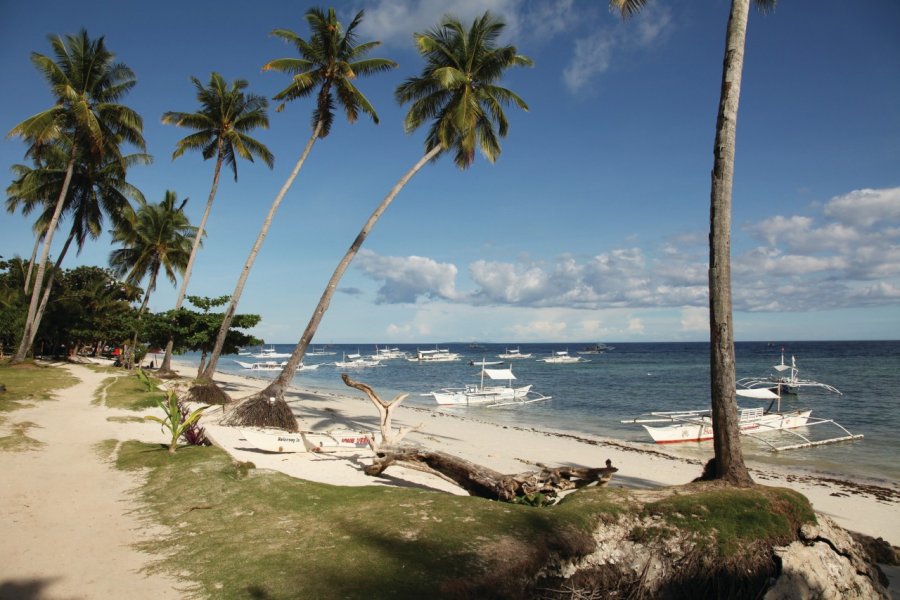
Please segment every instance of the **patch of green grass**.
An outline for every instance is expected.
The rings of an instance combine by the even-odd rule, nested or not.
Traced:
[[[146,422],[144,418],[137,416],[109,416],[106,420],[110,422],[123,423],[142,423]]]
[[[95,400],[98,404],[102,403],[109,408],[117,408],[136,411],[141,411],[151,408],[158,408],[158,401],[165,399],[165,392],[156,388],[148,390],[146,385],[134,374],[126,374],[106,379],[96,392]]]
[[[13,452],[21,452],[38,449],[44,446],[44,443],[27,435],[29,429],[39,427],[36,423],[30,422],[20,422],[9,425],[10,434],[6,436],[0,436],[0,451]]]
[[[18,365],[12,366],[5,364],[0,365],[0,381],[6,388],[5,392],[0,393],[0,412],[9,412],[23,408],[38,401],[44,401],[52,399],[52,395],[55,390],[69,388],[79,381],[66,370],[58,366],[38,365],[31,361],[27,361]]]
[[[669,525],[694,534],[695,540],[701,545],[714,541],[720,556],[732,555],[740,546],[766,540],[778,545],[794,539],[801,523],[815,522],[815,515],[809,501],[799,493],[783,488],[756,486],[751,488],[720,487],[712,489],[691,490],[687,487],[688,493],[679,493],[645,505],[641,514],[648,516],[659,516]]]
[[[255,470],[246,464],[236,466],[226,453],[213,447],[184,447],[172,456],[161,446],[126,441],[120,449],[116,464],[123,469],[146,469],[147,480],[141,491],[153,519],[169,527],[172,535],[148,545],[147,550],[169,557],[160,565],[175,572],[187,572],[189,578],[199,583],[202,593],[218,598],[388,598],[464,596],[480,597],[526,585],[551,550],[571,557],[592,549],[591,530],[612,506],[607,489],[583,490],[581,500],[543,509],[420,490],[378,487],[341,487],[299,480],[276,472]]]

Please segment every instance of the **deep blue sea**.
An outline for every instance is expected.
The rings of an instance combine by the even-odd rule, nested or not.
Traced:
[[[615,348],[602,354],[584,356],[592,362],[573,364],[548,364],[534,360],[558,350],[569,350],[573,355],[586,344],[482,344],[477,350],[466,343],[438,344],[464,356],[460,362],[421,364],[401,360],[383,361],[384,367],[353,370],[351,376],[370,385],[388,400],[401,391],[411,393],[405,404],[460,413],[499,423],[612,437],[654,447],[640,425],[620,423],[646,412],[709,407],[709,344],[703,343],[608,343]],[[843,341],[835,342],[736,342],[737,377],[761,376],[774,372],[772,366],[780,362],[783,347],[787,363],[795,356],[801,377],[827,383],[841,390],[842,396],[821,390],[804,390],[797,396],[785,396],[783,408],[812,408],[814,417],[833,419],[855,434],[865,434],[862,440],[772,454],[759,442],[745,437],[744,454],[752,464],[763,467],[770,463],[831,474],[898,482],[900,471],[900,341]],[[535,390],[553,399],[521,406],[498,408],[472,407],[437,408],[432,399],[419,394],[478,381],[479,368],[467,365],[469,360],[498,360],[495,355],[515,346],[535,357],[511,361],[519,384],[532,383]],[[359,395],[342,384],[338,368],[324,364],[316,370],[298,373],[295,380],[297,386]],[[328,347],[336,356],[306,356],[305,364],[334,362],[343,353],[375,354],[374,344],[339,344]],[[712,455],[711,442],[665,445],[664,450],[704,460]],[[251,372],[240,368],[232,359],[245,357],[222,356],[217,367],[223,372],[273,378],[278,372]],[[413,354],[417,348],[428,349],[434,345],[391,344]],[[815,438],[831,432],[823,424],[805,432]],[[278,352],[292,352],[293,344],[274,344]],[[189,354],[177,358],[196,364],[199,357]],[[740,400],[740,406],[754,406],[752,401]]]

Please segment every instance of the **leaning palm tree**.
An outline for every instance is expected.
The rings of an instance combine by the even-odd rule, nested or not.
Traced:
[[[149,302],[150,295],[155,289],[159,272],[161,268],[173,286],[177,283],[176,274],[184,272],[190,255],[192,241],[197,227],[191,226],[183,211],[186,199],[176,208],[177,197],[175,191],[167,191],[163,200],[155,205],[140,200],[134,218],[125,226],[112,230],[113,243],[121,244],[122,248],[114,250],[110,255],[110,265],[115,276],[120,277],[125,276],[125,282],[130,285],[138,285],[145,277],[149,277],[142,304],[137,316],[139,322]],[[138,328],[136,325],[133,340],[126,353],[125,366],[131,366],[138,339]]]
[[[261,159],[271,170],[275,158],[265,145],[248,135],[255,128],[268,128],[267,98],[253,94],[245,94],[244,90],[248,85],[247,81],[240,79],[234,81],[229,88],[221,75],[213,71],[207,87],[195,77],[191,79],[197,91],[197,99],[202,107],[195,113],[167,112],[162,117],[163,123],[189,128],[196,131],[179,141],[173,155],[174,160],[189,150],[200,150],[205,160],[216,157],[212,183],[205,209],[200,222],[174,308],[178,311],[184,301],[193,266],[217,190],[220,173],[223,164],[230,166],[237,182],[237,156],[253,162],[255,157]],[[174,340],[169,338],[159,373],[169,373]]]
[[[35,323],[40,323],[51,293],[55,275],[74,240],[79,254],[88,239],[95,240],[102,234],[105,218],[109,219],[114,227],[119,227],[133,215],[133,209],[128,199],[143,200],[142,192],[126,180],[127,168],[140,164],[150,164],[150,155],[139,153],[118,157],[106,155],[98,165],[93,160],[79,160],[72,175],[62,212],[71,216],[70,231],[57,258],[54,269],[49,271],[35,319]],[[20,208],[25,216],[38,207],[43,207],[43,211],[38,217],[33,228],[36,231],[46,231],[55,209],[51,198],[55,198],[66,177],[66,164],[69,151],[65,144],[59,143],[45,149],[41,166],[32,168],[25,165],[13,165],[12,170],[18,176],[7,189],[6,209],[11,213]],[[32,345],[39,328],[33,327],[27,346]]]
[[[293,44],[301,57],[276,59],[263,66],[263,70],[274,70],[293,74],[291,84],[274,97],[283,102],[275,109],[280,112],[288,102],[315,94],[316,104],[312,117],[312,133],[300,157],[273,202],[243,268],[222,323],[203,378],[211,381],[244,286],[280,203],[296,178],[315,142],[329,134],[334,120],[334,111],[336,103],[342,107],[349,122],[356,122],[360,112],[367,114],[377,125],[378,117],[372,105],[352,81],[358,77],[386,71],[397,66],[392,60],[364,57],[382,43],[377,41],[358,43],[355,30],[362,20],[364,12],[360,10],[345,30],[332,9],[325,13],[320,8],[312,8],[304,14],[312,33],[308,41],[288,29],[276,29],[271,34]]]
[[[743,460],[737,407],[731,283],[730,248],[731,215],[736,129],[747,25],[751,0],[732,0],[727,28],[720,98],[716,126],[710,207],[709,277],[711,398],[714,448],[714,477],[736,485],[749,485],[753,482]],[[620,10],[623,17],[635,14],[643,7],[645,0],[611,0],[611,7]],[[764,12],[774,8],[777,0],[752,0]]]
[[[506,24],[487,12],[467,29],[455,18],[447,16],[432,30],[414,36],[417,48],[426,63],[420,75],[407,80],[396,89],[395,97],[401,104],[412,102],[404,122],[406,131],[413,132],[427,121],[431,122],[425,143],[425,153],[401,178],[372,213],[336,268],[285,368],[272,383],[259,393],[245,399],[230,415],[230,423],[280,427],[296,431],[297,423],[283,397],[313,338],[343,275],[377,221],[410,179],[425,165],[445,152],[453,152],[455,162],[461,170],[473,164],[477,148],[492,163],[502,153],[498,138],[507,136],[509,126],[503,108],[512,102],[525,111],[528,106],[516,93],[497,84],[506,70],[515,66],[531,66],[533,61],[518,53],[514,45],[498,46],[497,41]]]
[[[142,120],[136,112],[117,103],[136,83],[133,72],[124,64],[114,62],[115,56],[106,49],[103,37],[92,41],[83,28],[78,34],[49,37],[55,58],[32,52],[31,60],[50,85],[56,101],[52,107],[28,118],[12,129],[8,135],[22,137],[29,145],[29,154],[39,156],[47,144],[66,137],[70,143],[70,154],[67,162],[66,176],[60,189],[54,212],[44,234],[44,243],[34,282],[21,343],[11,363],[23,362],[30,347],[28,343],[38,325],[35,319],[42,288],[42,284],[54,232],[61,215],[77,158],[88,154],[97,157],[107,155],[120,156],[119,144],[128,142],[143,150],[145,145],[142,135]]]

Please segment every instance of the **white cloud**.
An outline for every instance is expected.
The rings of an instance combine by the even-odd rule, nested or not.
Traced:
[[[590,35],[576,38],[572,58],[569,64],[563,71],[563,81],[572,94],[580,92],[598,75],[608,70],[613,61],[615,55],[650,48],[664,40],[672,28],[671,13],[668,8],[651,3],[640,14],[626,23],[620,22],[614,27],[600,27],[595,24]],[[595,23],[596,18],[587,20]]]
[[[563,71],[563,81],[571,93],[575,94],[582,90],[597,74],[605,72],[610,66],[615,43],[606,31],[601,30],[594,36],[576,39],[572,60]]]
[[[884,189],[866,189],[856,190],[845,195],[832,198],[825,206],[823,212],[825,216],[856,226],[868,228],[878,223],[895,222],[900,221],[900,187]]]
[[[531,340],[536,341],[540,340],[551,341],[565,339],[567,324],[563,321],[552,321],[537,320],[526,323],[513,325],[510,329],[511,333],[515,339],[525,341]]]
[[[502,18],[507,24],[506,35],[513,36],[518,30],[520,0],[455,0],[451,3],[444,0],[379,0],[373,6],[366,6],[364,19],[358,29],[362,39],[376,39],[382,41],[385,45],[413,47],[413,32],[424,32],[436,26],[445,15],[450,14],[466,23],[488,11]]]
[[[684,331],[707,326],[703,312],[708,304],[707,252],[701,236],[684,235],[663,240],[656,248],[611,248],[588,258],[565,254],[549,260],[537,260],[524,254],[513,262],[479,260],[468,265],[468,280],[460,281],[459,267],[424,257],[381,257],[370,251],[361,252],[358,266],[366,276],[382,284],[376,300],[387,304],[443,300],[457,305],[518,307],[524,309],[561,309],[588,310],[656,308],[681,308]],[[864,194],[854,192],[814,209],[813,215],[777,215],[743,227],[743,231],[765,243],[732,256],[732,291],[735,310],[749,312],[815,311],[858,306],[897,305],[900,286],[900,228],[892,224],[894,190],[866,190]],[[569,320],[568,334],[594,338],[602,331],[600,322],[590,319]],[[867,205],[866,214],[881,216],[875,221],[843,209],[851,197],[853,206]],[[542,317],[537,323],[548,336],[560,320]]]
[[[681,314],[680,327],[682,332],[688,332],[705,331],[709,329],[709,312],[707,307],[687,307],[681,310]]]
[[[636,317],[628,318],[627,325],[627,331],[632,334],[643,334],[645,329],[642,319]]]
[[[432,259],[417,256],[401,257],[381,257],[370,250],[362,249],[356,259],[356,266],[367,276],[383,283],[377,294],[376,303],[415,303],[421,296],[437,298],[456,299],[458,295],[455,289],[455,282],[457,274],[457,266],[450,264],[437,262]]]

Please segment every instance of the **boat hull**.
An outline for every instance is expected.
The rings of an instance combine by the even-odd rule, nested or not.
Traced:
[[[351,430],[336,430],[325,432],[305,432],[291,433],[283,431],[259,429],[242,429],[241,434],[250,445],[260,450],[276,453],[321,452],[329,452],[369,448],[371,443],[377,443],[379,437],[374,432]]]
[[[524,399],[528,394],[533,386],[528,385],[515,388],[502,386],[466,389],[447,389],[431,393],[437,404],[445,406],[489,404]]]
[[[711,419],[708,415],[697,416],[672,425],[659,427],[642,425],[656,443],[662,444],[667,443],[698,442],[713,439],[713,429]],[[777,413],[756,413],[742,414],[739,425],[741,433],[764,433],[777,430],[794,429],[805,426],[809,420],[811,414],[811,410]]]

